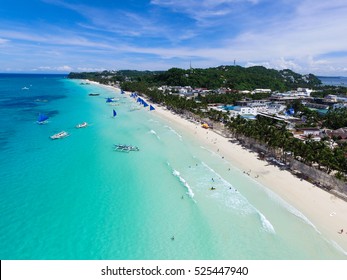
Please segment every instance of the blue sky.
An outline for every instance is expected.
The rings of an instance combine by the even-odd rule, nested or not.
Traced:
[[[194,68],[203,68],[234,64],[234,59],[238,65],[245,66],[262,65],[268,68],[280,69],[289,68],[300,73],[311,73],[319,75],[338,75],[347,76],[347,0],[341,0],[160,0],[1,0],[0,13],[0,72],[30,72],[67,73],[71,71],[87,71],[131,69],[144,70],[166,70],[172,67],[189,68],[190,60]]]

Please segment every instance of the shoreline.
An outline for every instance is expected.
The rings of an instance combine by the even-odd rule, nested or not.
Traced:
[[[282,199],[300,211],[317,229],[321,233],[330,241],[342,249],[347,257],[347,203],[343,200],[328,192],[304,180],[301,180],[286,170],[281,170],[277,167],[273,165],[269,165],[267,161],[258,159],[257,154],[247,150],[240,145],[230,142],[230,140],[212,130],[202,128],[200,124],[195,124],[183,118],[179,115],[176,115],[161,106],[155,105],[155,111],[159,117],[172,123],[177,129],[182,130],[194,137],[202,144],[222,157],[232,165],[244,171],[245,175],[250,176],[254,180],[276,194]],[[343,229],[343,233],[339,234],[340,229]],[[280,186],[277,182],[281,182]]]
[[[246,149],[240,145],[229,141],[230,139],[225,137],[210,129],[207,130],[200,125],[183,118],[179,115],[173,113],[159,104],[154,104],[157,116],[170,123],[178,129],[186,132],[196,139],[204,146],[219,155],[227,161],[233,166],[243,171],[247,175],[267,189],[273,192],[286,202],[294,207],[304,215],[326,238],[330,242],[339,249],[347,256],[347,203],[342,199],[310,183],[295,176],[287,170],[282,170],[273,165],[269,165],[267,161],[258,159],[257,154]],[[114,86],[99,85],[118,90]],[[124,92],[128,97],[131,92]],[[141,97],[149,103],[147,98]],[[344,233],[339,233],[342,228]],[[281,182],[280,186],[277,182]]]

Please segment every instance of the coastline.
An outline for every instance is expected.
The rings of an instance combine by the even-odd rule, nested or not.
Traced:
[[[341,248],[347,256],[347,214],[347,203],[343,200],[324,190],[304,180],[303,181],[286,170],[282,170],[273,165],[269,165],[267,161],[258,159],[257,154],[247,150],[240,145],[230,142],[230,139],[224,137],[212,130],[202,128],[200,124],[195,124],[179,116],[174,114],[161,106],[155,106],[157,116],[170,123],[179,130],[182,130],[194,137],[204,146],[218,154],[232,165],[241,170],[247,175],[277,195],[282,199],[294,207],[304,215],[317,229],[322,234],[337,247]],[[343,229],[343,233],[339,234],[340,229]]]
[[[277,195],[286,202],[302,213],[316,228],[321,233],[331,242],[347,256],[347,214],[347,203],[340,198],[310,183],[295,176],[287,170],[282,170],[273,165],[269,165],[267,161],[261,160],[258,158],[256,153],[249,151],[238,144],[230,142],[230,139],[225,137],[210,129],[202,128],[200,124],[196,124],[173,113],[164,107],[154,103],[156,115],[176,128],[190,135],[196,139],[204,146],[224,158],[228,162],[245,173],[245,176],[249,176],[264,187]],[[115,90],[119,90],[113,86],[103,85],[92,81],[89,82]],[[124,92],[128,97],[131,92]],[[340,229],[343,229],[343,233],[339,234]],[[148,102],[145,97],[141,96],[144,99]]]

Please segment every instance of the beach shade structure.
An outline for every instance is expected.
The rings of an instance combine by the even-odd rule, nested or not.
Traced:
[[[204,123],[203,125],[202,123],[202,128],[208,129],[209,127],[210,126],[206,123]]]
[[[117,113],[114,109],[113,111],[113,116],[114,118],[117,114]]]
[[[122,90],[121,89],[121,94],[125,94],[126,93]]]
[[[155,110],[155,109],[151,104],[150,107],[150,111]]]

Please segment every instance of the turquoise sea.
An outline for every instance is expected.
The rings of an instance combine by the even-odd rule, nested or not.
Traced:
[[[346,254],[318,231],[301,213],[213,152],[200,145],[197,141],[173,125],[166,123],[156,115],[156,111],[145,109],[130,111],[136,101],[116,90],[94,85],[80,85],[81,81],[67,79],[63,76],[45,75],[4,75],[0,76],[0,179],[0,259],[80,259],[84,260],[105,259],[185,259],[347,259]],[[140,152],[121,153],[113,150],[113,144],[126,144],[139,146]],[[63,130],[71,134],[66,138],[52,141],[48,136]],[[49,115],[48,124],[38,125],[36,121],[39,112]],[[117,97],[117,106],[111,106],[106,103],[106,97]],[[84,121],[90,124],[87,128],[76,129],[75,125]],[[112,118],[112,109],[117,110],[117,116]],[[88,93],[99,93],[99,96],[89,96]],[[214,191],[209,190],[211,186],[216,187]]]

